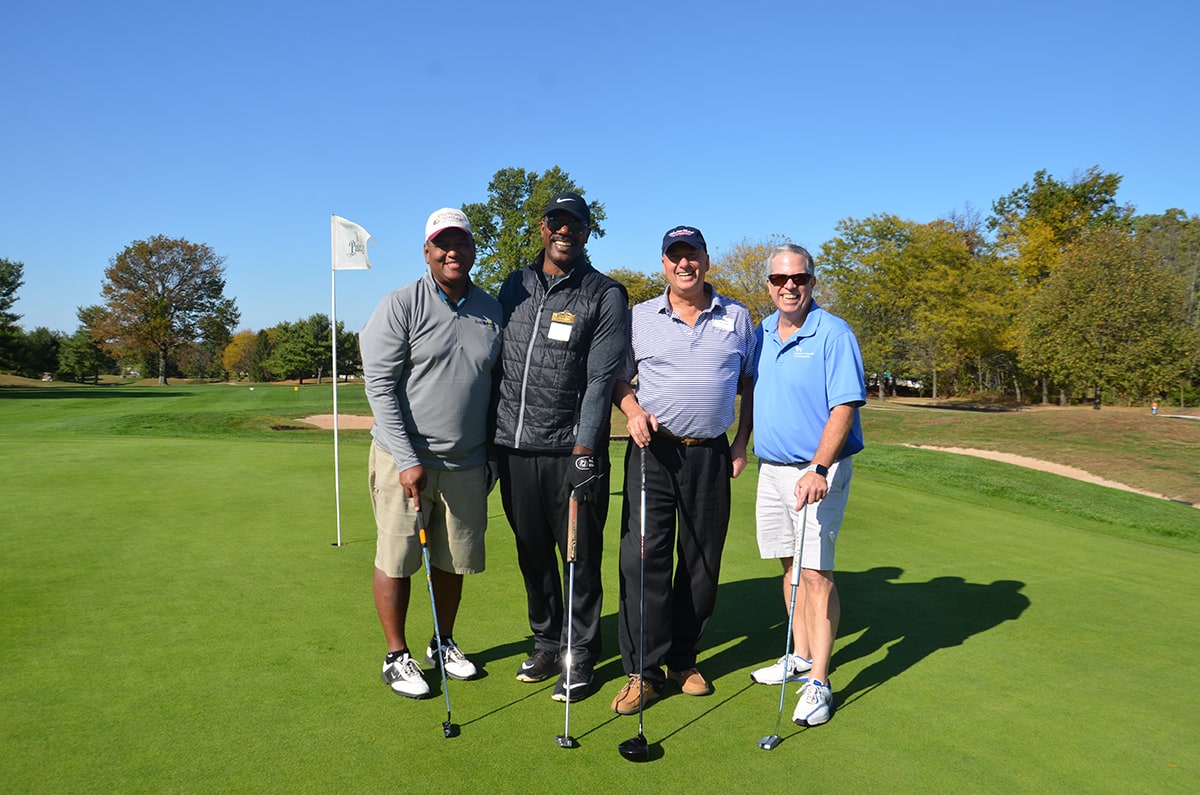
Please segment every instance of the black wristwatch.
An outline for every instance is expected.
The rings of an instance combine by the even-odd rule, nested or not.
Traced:
[[[811,466],[811,470],[824,478],[828,478],[828,468],[824,466],[819,464],[813,463]]]

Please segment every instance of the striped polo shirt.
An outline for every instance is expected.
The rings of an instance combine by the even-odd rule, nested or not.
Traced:
[[[712,296],[710,306],[700,314],[693,328],[671,310],[666,293],[631,307],[631,346],[618,378],[635,385],[637,400],[643,409],[657,416],[661,428],[678,437],[709,438],[724,434],[735,420],[734,405],[739,379],[753,376],[756,345],[753,326],[748,309],[741,303],[720,295],[706,283],[705,288]]]

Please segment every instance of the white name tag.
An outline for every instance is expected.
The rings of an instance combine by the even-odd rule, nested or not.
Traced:
[[[713,320],[713,326],[721,331],[730,332],[734,331],[734,323],[731,317],[724,316]]]
[[[572,326],[576,316],[572,312],[563,311],[552,313],[552,321],[549,328],[548,335],[549,339],[559,341],[569,341],[571,333]]]

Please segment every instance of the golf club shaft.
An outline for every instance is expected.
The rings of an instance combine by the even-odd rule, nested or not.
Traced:
[[[646,458],[649,445],[641,448],[640,457],[640,532],[639,555],[640,559],[639,592],[639,652],[638,656],[639,690],[638,734],[643,737],[644,731],[643,723],[644,697],[646,684],[644,678],[644,645],[645,601],[644,597],[645,585],[645,550],[646,528]]]
[[[451,707],[448,690],[444,656],[431,573],[431,566],[428,550],[426,530],[423,512],[419,507],[416,512],[418,521],[419,538],[421,546],[432,610],[435,639],[437,645],[438,665],[441,672],[443,690],[447,711],[447,724],[451,723]]]
[[[565,700],[564,734],[565,742],[571,743],[570,732],[570,707],[572,695],[571,684],[571,671],[573,660],[573,614],[574,572],[577,547],[578,503],[573,490],[569,502],[569,509],[566,548],[568,568],[567,611],[567,650],[564,658],[565,676]]]
[[[806,501],[802,506],[800,517],[800,531],[794,545],[794,550],[790,575],[790,583],[791,589],[789,607],[785,637],[785,653],[783,659],[782,681],[775,733],[777,736],[780,729],[786,695],[786,691],[792,651],[792,640],[795,605],[800,576],[808,506]]]

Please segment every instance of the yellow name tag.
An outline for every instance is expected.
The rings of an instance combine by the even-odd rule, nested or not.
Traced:
[[[575,314],[565,311],[563,312],[554,312],[552,315],[552,322],[559,323],[572,324],[575,319]]]

